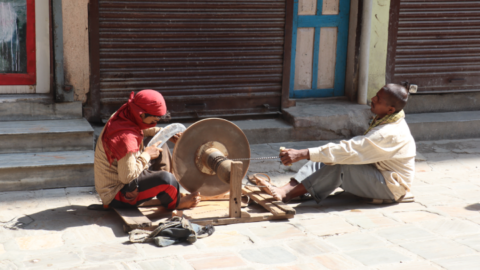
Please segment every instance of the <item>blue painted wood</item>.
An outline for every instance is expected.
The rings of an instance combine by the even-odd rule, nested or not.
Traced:
[[[314,29],[314,45],[313,50],[314,48],[313,59],[312,79],[312,89],[316,89],[317,85],[318,76],[316,74],[318,74],[319,58],[319,53],[320,33],[320,27],[318,27]]]
[[[293,23],[291,64],[290,93],[291,98],[323,97],[340,96],[344,96],[346,62],[348,35],[348,29],[350,5],[350,0],[340,0],[339,7],[339,15],[321,15],[323,6],[323,0],[317,0],[317,15],[298,15],[298,0],[294,0],[294,11]],[[314,51],[313,56],[312,85],[312,89],[294,90],[295,62],[296,55],[297,31],[298,27],[315,27]],[[320,27],[337,27],[338,31],[337,36],[337,44],[334,85],[334,89],[317,89],[317,81],[319,58],[318,60],[319,49]]]

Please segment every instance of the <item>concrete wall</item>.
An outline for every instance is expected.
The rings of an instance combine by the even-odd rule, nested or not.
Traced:
[[[385,85],[386,66],[388,42],[389,13],[390,9],[390,0],[374,0],[372,8],[372,19],[370,44],[369,67],[367,100],[369,101],[381,87]]]
[[[89,0],[62,0],[63,26],[64,64],[65,84],[73,85],[74,91],[74,97],[76,101],[86,102],[89,89],[90,67],[89,56],[88,23],[88,4]]]

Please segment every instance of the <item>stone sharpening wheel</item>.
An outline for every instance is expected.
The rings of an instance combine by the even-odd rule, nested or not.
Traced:
[[[173,172],[177,180],[187,191],[192,192],[199,191],[201,195],[209,197],[224,194],[230,190],[229,178],[230,174],[231,159],[250,159],[250,149],[248,141],[245,135],[239,127],[232,123],[226,120],[217,118],[210,118],[196,122],[186,129],[175,146],[172,159],[173,166]],[[250,161],[244,160],[242,179],[246,175]]]

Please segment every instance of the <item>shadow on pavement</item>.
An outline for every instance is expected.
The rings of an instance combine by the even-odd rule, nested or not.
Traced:
[[[123,229],[123,221],[113,210],[109,211],[100,211],[88,210],[87,206],[79,205],[70,205],[61,207],[48,209],[34,213],[24,214],[20,214],[11,220],[3,224],[3,227],[13,230],[19,229],[28,230],[37,230],[62,231],[74,227],[78,227],[94,225],[102,226],[111,228],[116,237],[121,237],[126,235]]]
[[[476,204],[472,204],[465,207],[465,209],[472,211],[480,211],[480,203],[474,203]]]

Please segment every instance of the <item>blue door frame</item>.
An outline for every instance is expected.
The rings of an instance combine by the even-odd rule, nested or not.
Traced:
[[[346,62],[347,54],[348,31],[350,4],[350,0],[340,0],[339,5],[339,15],[322,15],[323,0],[317,0],[317,8],[316,15],[298,15],[298,0],[294,0],[293,21],[292,47],[290,80],[289,93],[291,98],[325,97],[344,96]],[[297,29],[304,27],[314,27],[314,47],[313,52],[312,89],[294,90],[295,63],[297,40]],[[320,29],[323,27],[337,27],[338,31],[337,36],[336,59],[334,81],[334,88],[324,89],[317,89],[318,60],[320,36]]]

